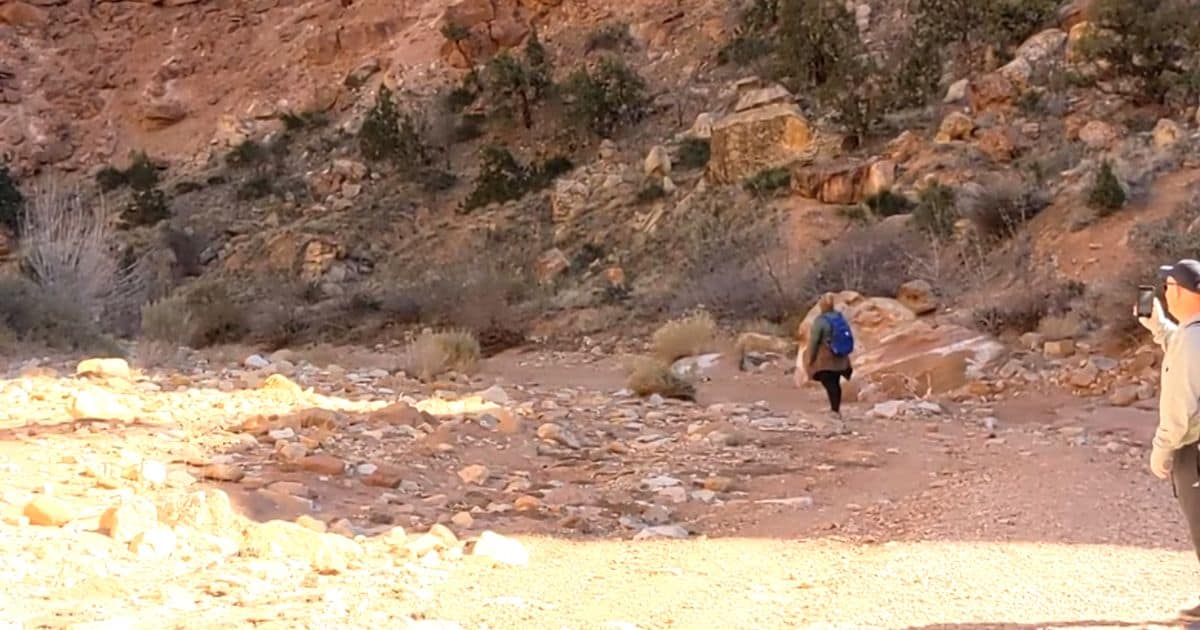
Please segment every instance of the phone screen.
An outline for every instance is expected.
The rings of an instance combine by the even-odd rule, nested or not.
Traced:
[[[1152,314],[1155,291],[1153,287],[1145,286],[1140,286],[1138,296],[1137,311],[1138,317],[1148,317]]]

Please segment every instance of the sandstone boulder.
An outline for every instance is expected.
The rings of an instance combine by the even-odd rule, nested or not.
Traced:
[[[1097,120],[1092,120],[1083,125],[1079,130],[1078,134],[1079,140],[1090,148],[1098,150],[1105,149],[1111,146],[1117,140],[1117,132],[1111,125],[1103,121]]]
[[[1153,131],[1152,136],[1154,145],[1159,148],[1166,148],[1174,145],[1178,143],[1183,134],[1178,124],[1171,119],[1163,118],[1158,121]]]
[[[729,115],[713,124],[709,173],[716,182],[730,184],[737,183],[766,169],[782,167],[815,154],[813,130],[797,106],[790,104],[775,104]]]
[[[872,162],[868,167],[865,180],[863,184],[861,193],[864,198],[872,197],[891,190],[895,184],[896,178],[896,164],[893,160],[882,159]]]
[[[873,382],[888,380],[902,381],[908,393],[918,395],[945,393],[962,387],[984,376],[985,370],[1004,355],[1005,347],[988,336],[962,327],[946,324],[935,326],[919,320],[900,327],[891,334],[881,338],[865,352],[856,357],[856,377],[861,374],[864,379]]]
[[[81,361],[76,367],[76,376],[87,376],[103,378],[117,378],[128,379],[131,375],[130,368],[126,360],[118,358],[94,358]]]
[[[969,116],[961,112],[953,112],[944,118],[940,125],[934,141],[939,144],[945,144],[954,141],[964,140],[969,138],[975,127],[974,123]]]
[[[971,81],[968,92],[968,102],[974,113],[978,115],[990,110],[1008,108],[1013,104],[1017,96],[1017,90],[1010,79],[998,72],[991,72]]]
[[[648,153],[644,161],[643,168],[644,175],[648,177],[668,177],[671,173],[672,165],[670,156],[665,147],[661,145],[655,145]]]
[[[835,295],[835,305],[846,317],[853,329],[856,339],[856,352],[869,346],[876,340],[915,320],[916,316],[913,311],[895,299],[878,297],[868,298],[855,291],[845,291]],[[819,315],[818,307],[814,305],[806,315],[796,335],[802,349],[807,341],[812,324]]]
[[[534,265],[535,275],[540,282],[545,283],[551,282],[570,268],[570,261],[560,249],[556,248],[546,251],[536,260]]]
[[[251,557],[306,561],[320,573],[335,574],[345,572],[351,562],[362,556],[363,550],[357,543],[341,535],[316,532],[293,522],[275,520],[251,525],[245,532],[241,554]]]
[[[938,303],[932,287],[928,282],[921,280],[914,280],[904,283],[898,290],[896,299],[911,310],[917,315],[923,315],[936,311]]]
[[[791,103],[794,97],[787,89],[778,84],[763,88],[746,90],[740,96],[734,108],[734,112],[742,112],[770,105]]]
[[[799,166],[792,170],[791,185],[793,192],[805,198],[815,199],[824,203],[846,205],[857,203],[862,200],[869,169],[869,164],[856,160],[840,160],[812,165]]]

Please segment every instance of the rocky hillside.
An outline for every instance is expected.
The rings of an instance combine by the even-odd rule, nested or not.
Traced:
[[[577,338],[702,306],[732,326],[754,321],[790,332],[820,291],[844,290],[889,297],[914,280],[942,306],[922,313],[988,333],[1121,341],[1131,287],[1155,261],[1193,251],[1190,229],[1200,212],[1193,198],[1194,50],[1187,6],[1131,13],[1123,0],[1061,4],[1048,0],[1007,0],[980,12],[957,0],[894,1],[758,0],[746,4],[639,2],[619,7],[581,1],[335,2],[9,2],[0,3],[0,134],[7,170],[0,179],[0,216],[9,208],[3,248],[14,268],[38,248],[27,223],[46,179],[82,181],[87,200],[99,189],[120,220],[102,240],[137,280],[109,279],[104,293],[85,317],[119,335],[146,334],[193,346],[245,338],[274,347],[316,340],[397,338],[409,325],[471,328],[490,351],[541,337]],[[9,313],[17,337],[33,335]]]

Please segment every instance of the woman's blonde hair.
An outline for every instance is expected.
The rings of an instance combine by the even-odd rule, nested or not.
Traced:
[[[835,295],[832,293],[825,293],[819,298],[818,303],[819,311],[822,313],[827,313],[835,309]]]

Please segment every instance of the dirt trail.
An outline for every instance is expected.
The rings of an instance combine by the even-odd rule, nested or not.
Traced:
[[[1,444],[0,560],[11,585],[0,599],[0,620],[34,628],[106,621],[119,628],[289,627],[568,628],[999,628],[1171,626],[1177,609],[1200,598],[1198,570],[1169,488],[1145,472],[1146,448],[1155,420],[1151,411],[1097,407],[1069,399],[1019,397],[994,405],[946,403],[939,412],[909,408],[895,418],[874,417],[864,405],[851,405],[850,435],[832,435],[823,424],[818,390],[794,390],[780,366],[765,375],[716,370],[699,405],[652,405],[620,398],[619,364],[616,360],[531,354],[497,358],[462,391],[480,391],[500,381],[525,424],[513,434],[490,427],[488,417],[443,420],[426,438],[375,426],[369,408],[412,386],[350,372],[293,372],[293,379],[331,398],[305,398],[346,408],[345,434],[326,438],[319,450],[348,462],[388,462],[406,482],[392,490],[366,485],[358,474],[324,475],[281,465],[271,446],[259,447],[235,429],[253,409],[272,413],[264,390],[200,386],[248,376],[236,367],[195,375],[179,393],[155,392],[178,374],[151,375],[135,387],[158,415],[176,419],[174,426],[37,434],[15,427]],[[171,471],[201,472],[178,461],[189,447],[232,457],[248,474],[240,483],[201,481],[193,486],[227,490],[236,508],[255,521],[311,515],[333,525],[342,516],[366,552],[341,571],[318,571],[293,559],[207,552],[200,542],[184,544],[169,559],[149,562],[115,544],[86,521],[115,497],[149,491],[125,479],[104,490],[78,464],[136,453],[168,462]],[[440,520],[466,540],[488,529],[520,541],[530,556],[527,566],[494,565],[471,556],[405,557],[389,550],[387,529],[400,523],[414,536]],[[10,515],[46,485],[82,509],[84,519],[61,529],[20,524]],[[0,381],[0,398],[24,393],[24,414],[48,417],[78,382],[64,379]],[[574,450],[537,436],[550,421],[583,444]],[[642,538],[653,525],[690,531],[687,539]],[[474,463],[490,469],[483,481],[466,485],[459,473]]]

